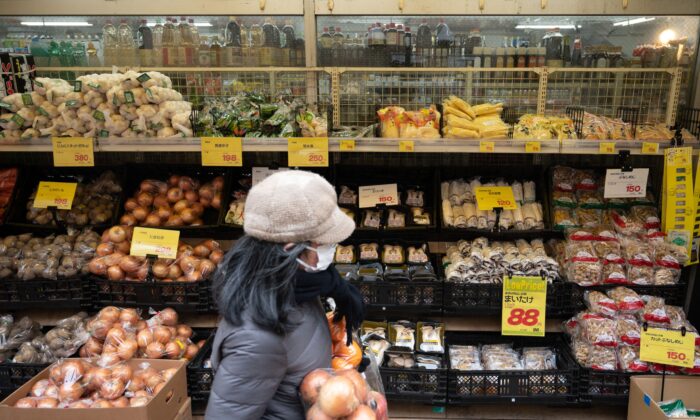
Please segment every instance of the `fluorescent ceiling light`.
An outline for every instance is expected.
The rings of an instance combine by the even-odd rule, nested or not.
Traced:
[[[208,22],[194,22],[194,24],[193,25],[197,27],[213,27],[213,24],[212,24]],[[147,26],[152,27],[156,26],[156,22],[147,22]],[[161,25],[163,25],[163,22],[161,22]],[[178,24],[179,23],[174,24],[177,26]]]
[[[520,24],[516,26],[516,29],[551,29],[555,28],[564,29],[572,29],[581,28],[581,25],[565,24],[538,25]]]
[[[654,16],[650,18],[642,17],[641,18],[637,18],[613,23],[613,26],[626,26],[638,24],[647,22],[655,20]]]
[[[20,25],[29,26],[50,26],[73,27],[90,27],[94,25],[84,21],[63,21],[59,22],[59,21],[52,22],[32,21],[23,21]]]

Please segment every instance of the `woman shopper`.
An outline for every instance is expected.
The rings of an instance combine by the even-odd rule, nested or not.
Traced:
[[[355,228],[354,222],[339,209],[335,189],[319,175],[302,171],[283,171],[271,175],[251,189],[246,200],[244,228],[245,234],[226,255],[214,280],[214,296],[222,317],[213,344],[211,361],[215,374],[206,412],[206,420],[229,419],[243,420],[256,419],[304,420],[304,412],[298,394],[298,387],[306,374],[317,368],[330,368],[332,345],[327,321],[319,296],[332,297],[336,304],[336,317],[345,317],[348,331],[358,328],[364,315],[364,305],[359,291],[341,277],[332,265],[336,244],[348,238]]]

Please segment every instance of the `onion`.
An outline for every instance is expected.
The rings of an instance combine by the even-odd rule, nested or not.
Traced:
[[[366,382],[357,370],[353,369],[345,369],[347,370],[335,371],[336,375],[343,376],[349,379],[353,382],[355,390],[355,394],[358,400],[362,403],[366,402],[368,397],[369,390],[370,390]]]
[[[335,420],[335,418],[327,415],[323,412],[318,404],[314,404],[306,413],[306,420]]]
[[[131,398],[129,403],[130,407],[141,407],[147,405],[151,398],[143,396],[139,396],[141,397],[135,397]]]
[[[190,177],[186,176],[182,176],[179,181],[178,185],[181,190],[186,191],[190,191],[194,189],[195,189],[196,185],[195,181]]]
[[[117,265],[113,265],[108,268],[107,272],[107,276],[109,280],[116,281],[120,281],[124,280],[125,276],[125,274],[123,270]]]
[[[101,366],[110,367],[122,361],[117,353],[117,347],[110,345],[105,345],[102,354],[96,363]]]
[[[91,408],[91,405],[92,401],[90,400],[79,400],[81,401],[76,401],[72,403],[67,407],[69,408],[78,409],[82,409]]]
[[[201,264],[199,259],[195,257],[191,256],[185,256],[180,260],[179,265],[182,270],[186,275],[192,272],[197,270]]]
[[[182,200],[184,195],[182,190],[174,187],[167,190],[167,198],[169,203],[176,203],[181,200]]]
[[[205,259],[201,261],[199,269],[204,279],[205,278],[206,278],[213,273],[216,269],[216,264],[215,264],[211,261],[207,259]]]
[[[146,192],[142,192],[137,195],[136,200],[139,206],[144,207],[150,207],[153,203],[154,199],[152,195]]]
[[[216,194],[212,200],[211,201],[211,207],[212,207],[217,210],[221,208],[221,194]]]
[[[381,393],[374,391],[370,391],[368,398],[368,405],[374,410],[377,420],[388,420],[388,406],[386,398]]]
[[[119,345],[117,353],[122,360],[130,360],[136,353],[138,349],[138,345],[135,339],[127,339]]]
[[[93,367],[87,372],[86,377],[86,382],[89,390],[98,390],[102,385],[106,381],[112,377],[112,372],[109,368]]]
[[[189,272],[185,276],[185,278],[187,282],[197,282],[202,280],[203,279],[202,272],[198,270],[197,270]]]
[[[121,225],[128,226],[132,226],[136,225],[137,221],[133,214],[127,213],[120,218],[119,224]]]
[[[188,191],[184,193],[185,200],[186,200],[190,203],[194,203],[198,201],[199,199],[199,195],[194,191]]]
[[[178,316],[177,312],[173,309],[168,307],[159,312],[158,315],[163,325],[171,327],[177,326],[178,322]]]
[[[91,273],[100,276],[102,276],[106,274],[107,267],[101,257],[96,257],[91,260],[88,265],[88,268]]]
[[[49,373],[49,378],[51,382],[57,385],[60,385],[63,381],[63,377],[61,371],[61,365],[57,364],[55,364],[50,368]]]
[[[107,333],[111,328],[113,323],[110,322],[104,319],[97,319],[92,321],[90,325],[88,326],[88,330],[92,337],[98,340],[105,340]]]
[[[173,226],[181,226],[185,223],[184,222],[180,216],[176,215],[171,215],[168,219],[164,224],[164,226],[172,227]]]
[[[146,386],[147,390],[153,390],[159,383],[163,382],[163,378],[159,372],[154,372],[156,373],[148,373],[144,375],[144,379]]]
[[[152,332],[150,329],[146,328],[138,332],[137,337],[137,342],[139,346],[139,347],[144,348],[154,341],[154,337]]]
[[[136,273],[136,279],[142,281],[143,281],[148,277],[149,269],[148,271],[148,266],[144,264],[142,264],[139,268]]]
[[[168,328],[161,326],[156,326],[153,331],[153,336],[154,340],[164,345],[168,343],[172,339],[172,335]]]
[[[101,256],[105,256],[111,254],[114,250],[114,245],[111,243],[102,243],[97,246],[97,247],[95,251],[96,255]]]
[[[183,324],[179,324],[176,328],[177,333],[175,334],[178,336],[188,338],[188,339],[192,337],[193,333],[193,331],[191,327],[187,325]]]
[[[103,399],[97,399],[91,406],[91,408],[113,408],[113,404],[108,401]]]
[[[129,400],[125,397],[121,397],[115,400],[111,401],[112,406],[116,408],[124,408],[129,406]]]
[[[97,318],[104,320],[110,323],[114,323],[118,321],[122,310],[114,306],[108,306],[101,309],[97,314]]]
[[[169,272],[169,268],[167,264],[166,263],[161,261],[158,261],[153,264],[152,269],[154,275],[159,278],[163,278],[167,277]]]
[[[212,239],[208,239],[204,241],[201,244],[207,247],[210,251],[219,250],[220,248],[220,244],[216,241]]]
[[[132,308],[124,308],[121,312],[119,319],[123,324],[130,325],[135,325],[140,319],[139,314],[136,309]]]
[[[201,198],[200,200],[200,204],[205,207],[211,207],[211,200],[205,199],[206,198]]]
[[[199,351],[199,347],[197,345],[193,344],[189,344],[186,348],[185,353],[183,357],[188,360],[192,360],[196,356]]]
[[[64,360],[61,364],[61,374],[63,378],[63,382],[74,382],[79,381],[86,372],[87,369],[81,360]]]
[[[185,275],[181,276],[175,279],[175,282],[186,282],[187,280],[185,276],[183,276]]]
[[[180,214],[180,216],[185,224],[191,224],[195,221],[197,217],[194,211],[190,208],[185,208]]]
[[[353,382],[348,378],[341,376],[335,376],[328,379],[324,385],[320,388],[318,398],[318,403],[323,412],[333,417],[342,417],[350,415],[358,407],[359,402],[355,394]]]
[[[197,202],[198,203],[193,203],[190,207],[192,210],[193,214],[200,218],[203,213],[204,213],[205,209],[206,206],[201,203]]]
[[[48,397],[42,397],[44,398],[39,398],[36,403],[36,408],[55,408],[57,407],[59,402],[56,398]]]
[[[219,191],[223,190],[224,184],[224,177],[222,176],[217,176],[211,181],[212,187],[213,187],[215,191]]]
[[[138,202],[134,198],[130,198],[125,201],[124,207],[127,212],[132,212],[135,208],[139,206]]]
[[[139,191],[153,193],[157,192],[159,188],[158,185],[159,181],[149,180],[145,180],[140,183]]]
[[[223,251],[219,250],[215,250],[210,254],[209,258],[214,264],[218,265],[221,261],[222,260],[224,255]]]
[[[132,213],[134,217],[137,221],[141,222],[145,220],[149,213],[149,212],[148,208],[142,207],[140,206],[135,209]]]
[[[181,213],[184,209],[188,208],[189,204],[187,201],[187,200],[182,199],[174,204],[173,209],[176,213]]]
[[[32,387],[30,392],[31,396],[37,397],[41,397],[45,395],[46,389],[50,383],[48,379],[43,379],[38,381],[32,386]]]
[[[366,405],[360,405],[351,415],[347,416],[344,420],[377,420],[376,414],[371,408]]]
[[[80,399],[83,393],[83,388],[79,382],[74,382],[70,383],[65,381],[59,388],[59,398],[61,401],[70,402],[76,401]]]
[[[182,349],[179,344],[173,341],[170,341],[165,345],[164,352],[165,357],[172,359],[180,358],[179,357],[182,351]]]
[[[156,213],[150,213],[146,218],[143,224],[143,226],[157,227],[160,226],[161,222],[161,217]]]
[[[143,320],[139,320],[135,325],[135,329],[138,331],[140,331],[144,329],[146,329],[147,325],[145,321]]]
[[[172,187],[176,187],[179,184],[181,176],[179,175],[171,175],[168,181],[168,185]]]
[[[107,334],[105,341],[105,343],[110,344],[117,346],[121,343],[126,339],[126,334],[125,330],[121,327],[117,326],[110,329]]]
[[[165,382],[160,382],[162,383],[157,384],[153,390],[152,394],[155,396],[156,395],[164,388],[166,384]]]
[[[125,384],[132,380],[133,376],[133,369],[127,363],[119,364],[112,369],[112,376],[123,381]]]
[[[179,245],[178,250],[178,257],[182,255],[186,255],[189,256],[193,254],[193,248],[191,245],[185,244],[184,243]]]
[[[135,257],[130,255],[123,257],[118,266],[127,273],[131,274],[135,272],[139,269],[141,265]]]
[[[200,245],[195,246],[193,251],[195,256],[202,258],[207,258],[211,252],[209,248],[202,244],[198,244]]]
[[[125,241],[117,244],[116,247],[119,252],[123,254],[128,254],[130,251],[131,244],[129,241]]]
[[[300,386],[300,392],[302,399],[306,404],[311,405],[315,404],[318,398],[320,388],[331,378],[331,374],[324,370],[320,369],[316,369],[305,376]]]
[[[125,254],[118,250],[113,253],[105,256],[103,257],[104,261],[105,264],[109,267],[113,266],[114,265],[118,265],[121,260],[125,255]]]
[[[101,354],[103,349],[103,343],[102,343],[94,337],[90,337],[86,342],[83,347],[85,350],[88,357],[96,356]]]
[[[164,222],[168,220],[172,214],[172,212],[169,206],[159,206],[155,212],[155,214],[159,217],[162,222]]]
[[[175,279],[183,275],[182,271],[179,266],[178,264],[172,263],[168,268],[168,273],[167,277],[173,279]]]
[[[145,354],[147,358],[155,359],[159,359],[163,357],[164,347],[160,342],[152,342],[146,347]]]
[[[128,382],[127,386],[127,390],[131,392],[136,392],[144,389],[145,387],[145,383],[142,378],[138,377],[134,377]]]
[[[161,195],[157,195],[153,200],[153,204],[152,202],[153,207],[164,207],[169,208],[170,206],[169,201],[168,203],[167,195],[163,194]]]
[[[114,243],[122,242],[127,239],[126,238],[127,234],[125,229],[121,226],[114,226],[109,229],[108,237],[109,235],[109,240]]]
[[[176,368],[170,368],[162,371],[161,374],[165,382],[169,381],[177,372],[179,370]]]
[[[199,190],[199,194],[202,199],[210,201],[213,199],[215,193],[213,188],[209,185],[203,185]]]
[[[122,396],[124,392],[125,388],[125,384],[120,379],[116,378],[111,378],[103,383],[99,390],[99,395],[108,400],[116,399]]]
[[[44,397],[58,398],[58,387],[54,384],[50,384],[47,388],[45,392]]]
[[[25,397],[20,399],[15,403],[15,407],[22,408],[35,408],[37,405],[37,400],[31,397]]]

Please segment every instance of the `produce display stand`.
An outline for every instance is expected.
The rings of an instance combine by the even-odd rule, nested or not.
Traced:
[[[503,337],[499,332],[503,285],[447,282],[442,260],[448,245],[482,236],[492,241],[565,238],[552,224],[550,169],[557,164],[580,168],[618,168],[624,150],[633,167],[649,167],[652,190],[660,197],[664,151],[680,144],[667,140],[563,140],[513,139],[513,126],[522,114],[570,115],[580,132],[583,112],[622,118],[636,129],[648,121],[700,134],[700,108],[695,107],[685,92],[698,86],[695,66],[581,68],[538,65],[534,67],[468,67],[474,61],[456,62],[437,47],[424,52],[423,67],[401,67],[399,62],[369,49],[358,51],[323,50],[316,42],[323,19],[348,19],[366,9],[378,17],[425,16],[436,21],[443,16],[507,15],[513,11],[513,1],[461,2],[450,0],[428,5],[417,2],[330,1],[311,0],[244,2],[232,10],[209,0],[196,7],[183,1],[156,0],[137,9],[145,15],[214,13],[220,15],[303,17],[304,65],[295,67],[238,64],[234,67],[140,67],[138,71],[158,71],[170,77],[175,88],[200,111],[205,101],[230,96],[244,88],[272,97],[280,93],[328,111],[328,128],[376,124],[378,108],[397,105],[412,111],[435,104],[441,110],[443,98],[456,95],[471,103],[506,102],[501,119],[510,126],[509,139],[494,139],[494,152],[483,152],[483,139],[410,139],[413,152],[403,151],[397,138],[328,136],[329,168],[306,168],[323,175],[336,187],[397,183],[401,193],[408,187],[421,187],[431,223],[398,229],[362,227],[362,209],[352,207],[358,228],[345,244],[372,242],[411,245],[427,244],[436,281],[351,280],[364,296],[370,320],[444,321],[447,330],[443,363],[438,369],[380,367],[380,372],[390,409],[410,403],[424,405],[436,415],[478,405],[502,406],[503,413],[533,405],[548,409],[577,408],[571,419],[586,415],[585,408],[627,405],[631,373],[595,371],[578,365],[561,333],[561,323],[585,308],[583,296],[586,290],[607,290],[608,286],[585,288],[562,279],[548,285],[546,334],[544,338]],[[115,198],[117,209],[110,223],[95,227],[98,233],[116,223],[124,212],[124,203],[146,178],[165,180],[171,174],[193,175],[205,181],[219,174],[225,178],[220,210],[207,209],[202,226],[178,228],[184,241],[217,238],[226,251],[243,233],[242,228],[224,220],[239,178],[250,176],[253,167],[287,167],[288,138],[242,138],[243,168],[201,167],[202,133],[196,126],[192,137],[172,139],[99,137],[94,139],[95,168],[53,168],[51,140],[46,138],[0,144],[0,166],[19,166],[18,181],[0,235],[33,232],[38,236],[65,232],[65,226],[39,226],[25,220],[27,200],[39,180],[90,179],[111,168],[125,187]],[[108,305],[157,310],[172,306],[185,321],[194,320],[207,329],[195,329],[196,339],[207,341],[187,367],[188,393],[194,415],[203,415],[214,376],[209,363],[218,315],[210,281],[179,283],[113,281],[89,275],[57,280],[0,279],[0,311],[25,314],[48,309],[65,315],[65,310],[95,312]],[[525,231],[491,231],[446,227],[442,219],[440,182],[470,176],[535,180],[545,228]],[[460,371],[450,366],[449,349],[452,345],[506,343],[516,346],[548,346],[557,352],[556,371]],[[519,15],[559,16],[595,13],[623,16],[700,15],[700,6],[686,2],[670,5],[652,1],[610,2],[595,0],[580,2],[516,0]],[[43,0],[45,10],[11,1],[1,13],[8,16],[40,16],[120,15],[123,8],[81,0],[59,7]],[[698,302],[691,302],[698,266],[683,267],[680,284],[668,286],[629,286],[640,294],[653,294],[696,314]],[[15,364],[8,361],[0,363],[0,399],[9,394],[46,367],[42,364]],[[110,66],[58,66],[37,65],[38,77],[62,78],[72,83],[80,76],[113,71]],[[600,149],[601,143],[613,143],[613,154]],[[700,150],[698,143],[692,144],[694,161]],[[188,419],[188,410],[184,407],[177,418]],[[212,80],[221,85],[212,90]]]

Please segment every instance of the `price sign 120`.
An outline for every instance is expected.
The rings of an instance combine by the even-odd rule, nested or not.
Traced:
[[[501,208],[505,210],[512,210],[517,209],[517,204],[515,200],[512,187],[478,187],[475,189],[475,193],[478,209],[482,211],[491,210],[495,208]]]

